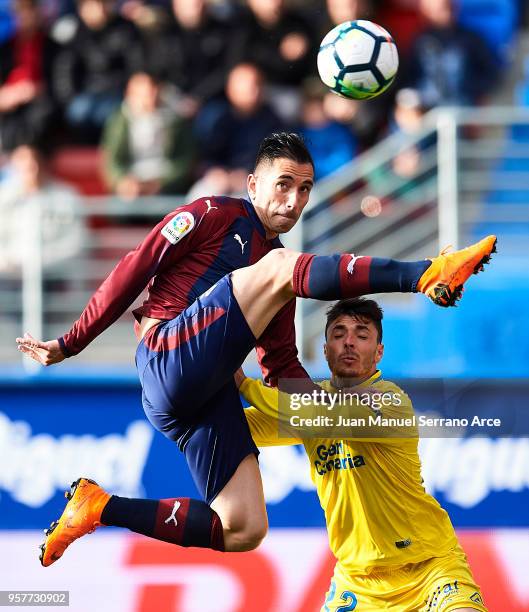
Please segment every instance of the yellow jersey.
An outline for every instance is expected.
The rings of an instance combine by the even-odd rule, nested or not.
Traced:
[[[279,390],[265,386],[259,381],[247,378],[240,387],[241,393],[252,406],[245,411],[254,441],[261,447],[303,443],[309,459],[312,479],[325,515],[330,547],[342,572],[347,575],[365,574],[374,568],[403,565],[445,555],[457,545],[457,539],[448,514],[423,487],[418,449],[418,429],[410,436],[399,438],[391,436],[367,438],[359,435],[334,439],[301,437],[298,430],[278,418]],[[400,398],[399,402],[384,406],[380,413],[387,419],[415,416],[410,398],[396,384],[382,379],[381,372],[377,372],[361,385],[374,391]],[[360,418],[373,414],[372,409],[359,404],[352,409],[352,413]],[[329,392],[336,392],[328,380],[319,385]]]

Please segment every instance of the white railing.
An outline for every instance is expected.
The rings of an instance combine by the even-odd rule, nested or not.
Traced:
[[[342,252],[408,259],[419,259],[434,254],[448,244],[458,248],[476,237],[474,230],[488,221],[500,236],[501,249],[520,256],[528,254],[523,247],[529,237],[529,223],[525,236],[501,235],[508,227],[529,222],[529,109],[508,107],[484,107],[480,108],[445,108],[432,111],[424,119],[421,129],[414,134],[393,134],[337,172],[319,183],[301,227],[297,230],[295,245],[299,250],[326,252]],[[326,304],[302,300],[298,304],[298,343],[305,359],[315,356],[314,342],[322,340],[321,328]],[[400,154],[418,148],[420,161],[405,177],[393,171]],[[381,206],[379,215],[366,216],[366,198],[374,198],[372,205],[376,208],[378,199]],[[404,307],[410,296],[385,296],[385,301],[400,301]],[[527,130],[526,142],[513,132],[514,125]],[[515,170],[505,160],[515,160]]]
[[[286,246],[300,250],[323,253],[342,252],[408,259],[419,259],[434,253],[447,244],[460,245],[469,241],[480,224],[492,223],[509,231],[500,248],[524,257],[529,233],[529,109],[497,108],[441,109],[426,115],[421,131],[405,136],[393,134],[331,176],[319,182],[300,223],[283,240]],[[123,254],[137,244],[156,220],[182,202],[182,198],[151,198],[128,204],[116,198],[85,198],[78,211],[87,230],[77,253],[47,266],[42,250],[40,237],[39,204],[35,202],[34,220],[24,237],[27,251],[20,269],[0,274],[0,361],[5,363],[19,362],[13,338],[26,330],[45,338],[57,337],[66,331],[77,317],[93,292]],[[135,341],[132,331],[131,318],[128,313],[76,359],[76,364],[132,364]],[[297,323],[298,342],[305,359],[314,354],[314,342],[321,338],[322,311],[327,305],[299,299]],[[527,141],[512,129],[516,124],[527,130]],[[389,298],[407,303],[408,295]],[[132,214],[136,220],[135,226],[125,222]]]

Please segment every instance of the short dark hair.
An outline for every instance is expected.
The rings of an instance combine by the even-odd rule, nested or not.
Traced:
[[[377,330],[378,342],[382,343],[382,327],[383,311],[376,301],[360,297],[355,298],[350,298],[341,300],[329,308],[327,312],[327,320],[325,330],[325,336],[327,339],[327,332],[330,325],[338,318],[343,315],[355,317],[373,322],[374,325]]]
[[[272,164],[275,159],[286,158],[302,164],[309,163],[314,167],[314,162],[302,136],[293,132],[281,132],[271,134],[263,139],[259,148],[256,159],[254,169],[263,161],[267,161]]]

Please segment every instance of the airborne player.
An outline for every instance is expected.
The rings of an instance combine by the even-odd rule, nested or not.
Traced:
[[[488,261],[497,241],[493,235],[466,249],[427,260],[412,262],[349,255],[316,256],[284,250],[277,236],[292,229],[308,201],[315,169],[306,146],[298,135],[282,133],[265,138],[257,155],[254,172],[248,176],[249,200],[210,196],[176,209],[154,227],[142,243],[120,261],[92,298],[70,331],[57,340],[42,342],[27,335],[17,339],[20,350],[47,366],[77,354],[122,315],[147,285],[149,297],[134,313],[138,329],[137,368],[142,387],[142,402],[148,420],[183,452],[203,500],[182,498],[160,500],[130,499],[112,496],[85,478],[74,482],[68,503],[60,519],[51,525],[42,548],[41,561],[46,567],[61,557],[68,545],[101,524],[126,527],[134,531],[183,546],[198,546],[229,551],[244,551],[257,547],[267,532],[267,516],[257,460],[258,449],[252,440],[233,375],[255,346],[265,380],[274,385],[279,376],[309,378],[297,357],[294,327],[295,296],[329,300],[381,292],[422,292],[440,306],[453,306],[462,293],[463,284]]]

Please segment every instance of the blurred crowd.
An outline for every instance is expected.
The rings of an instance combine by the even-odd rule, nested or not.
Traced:
[[[27,169],[20,171],[31,160],[39,177],[50,174],[38,169],[70,149],[89,148],[100,152],[101,172],[106,190],[130,200],[142,195],[168,194],[245,193],[246,173],[251,169],[259,141],[274,130],[293,129],[304,134],[314,156],[317,179],[334,172],[387,133],[416,131],[425,112],[440,105],[481,105],[501,80],[525,4],[516,0],[459,0],[342,0],[296,1],[274,0],[212,0],[0,0],[0,209],[27,179]],[[366,102],[349,101],[327,91],[316,76],[316,54],[323,35],[337,23],[363,18],[376,21],[391,31],[398,44],[401,66],[396,84],[379,98]],[[414,164],[413,152],[396,162],[394,171],[405,175]]]

